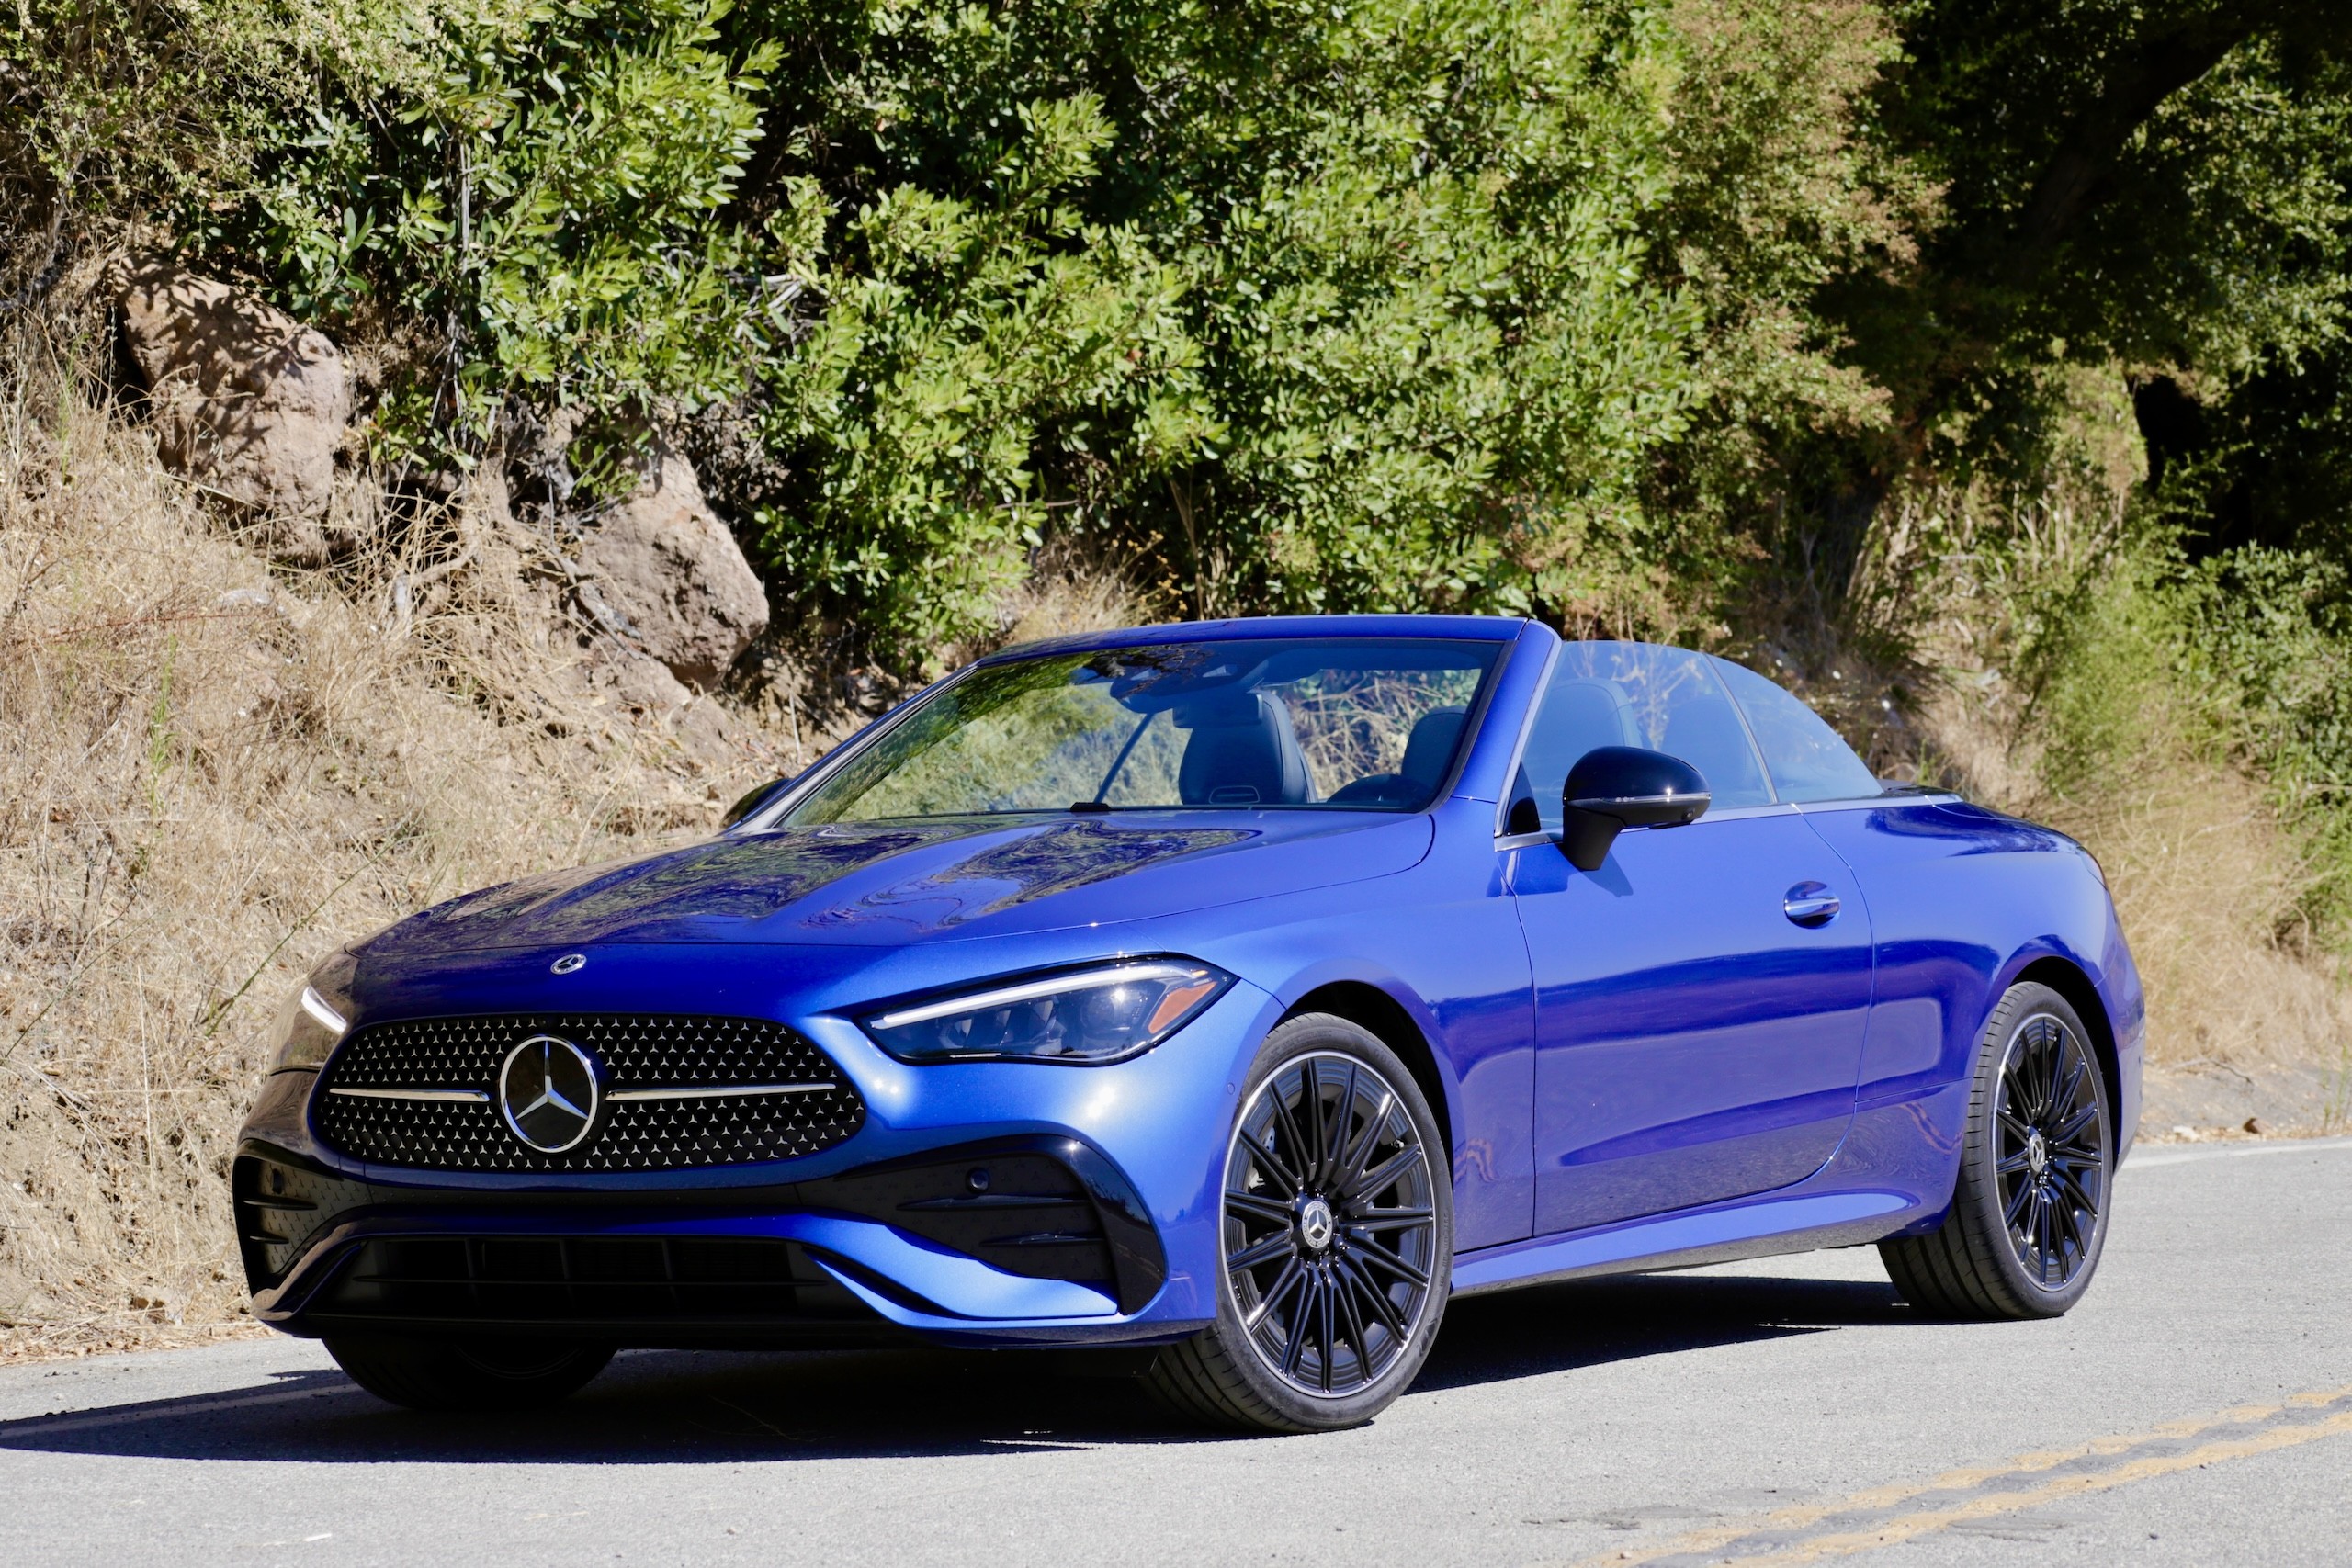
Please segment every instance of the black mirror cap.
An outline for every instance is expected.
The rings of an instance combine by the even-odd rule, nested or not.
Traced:
[[[1667,828],[1686,825],[1704,815],[1712,801],[1704,778],[1690,764],[1668,754],[1639,748],[1613,746],[1589,750],[1569,772],[1563,786],[1563,851],[1577,868],[1589,874],[1600,868],[1618,833],[1628,827]]]
[[[719,826],[722,832],[734,827],[793,783],[795,778],[787,777],[771,781],[757,786],[741,796],[724,814]]]

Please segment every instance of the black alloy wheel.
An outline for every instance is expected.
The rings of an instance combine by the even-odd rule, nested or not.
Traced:
[[[2064,998],[2043,985],[2026,983],[2012,987],[1995,1010],[1982,1038],[1953,1201],[1942,1224],[1934,1233],[1880,1243],[1890,1276],[1906,1300],[1928,1313],[1961,1318],[2029,1318],[2062,1315],[2087,1288],[2101,1255],[2109,1218],[2116,1146],[2110,1085],[2080,1017]]]
[[[1193,1414],[1263,1431],[1319,1430],[1361,1424],[1396,1399],[1425,1359],[1442,1314],[1451,1264],[1451,1190],[1441,1184],[1433,1120],[1412,1076],[1380,1040],[1347,1021],[1309,1014],[1278,1028],[1261,1053],[1225,1155],[1221,1231],[1226,1272],[1216,1327],[1158,1359],[1151,1382],[1166,1399]]]
[[[2097,1085],[2099,1069],[2077,1034],[2052,1013],[2038,1012],[2025,1020],[2012,1037],[2002,1068],[1995,1113],[1997,1182],[2005,1226],[2021,1268],[2044,1291],[2061,1290],[2086,1266],[2107,1198],[2107,1124]]]
[[[1435,1225],[1429,1156],[1394,1088],[1374,1069],[1341,1053],[1321,1053],[1295,1059],[1261,1087],[1238,1122],[1227,1161],[1224,1202],[1227,1279],[1254,1348],[1270,1369],[1298,1391],[1323,1397],[1353,1393],[1372,1383],[1403,1353],[1430,1288]]]

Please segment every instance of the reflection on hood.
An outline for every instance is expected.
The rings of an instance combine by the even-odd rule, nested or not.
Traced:
[[[734,836],[633,860],[530,877],[437,905],[371,942],[377,951],[477,949],[611,942],[892,942],[1144,919],[1229,900],[1329,885],[1406,869],[1426,853],[1431,831],[1427,818],[1315,813],[1249,813],[1241,825],[1193,826],[1174,813],[1107,819],[966,818],[920,822],[832,824]],[[1223,863],[1237,852],[1250,858],[1245,880]]]
[[[934,922],[943,929],[1022,905],[1125,875],[1162,861],[1237,844],[1257,836],[1249,830],[1227,829],[1139,830],[1113,828],[1096,821],[1059,822],[991,843],[937,870],[869,892],[851,907],[838,907],[812,919],[811,923],[837,927],[876,918],[903,918],[906,907],[939,901],[952,907]],[[998,897],[972,905],[973,884],[1002,883],[1006,890]]]

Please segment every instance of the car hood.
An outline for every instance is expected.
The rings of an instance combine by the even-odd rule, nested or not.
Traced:
[[[526,878],[450,900],[398,924],[364,945],[370,956],[622,942],[883,945],[1010,934],[1132,920],[1379,876],[1410,868],[1428,853],[1433,828],[1428,816],[1318,812],[1158,815],[819,825],[741,834],[629,860]]]

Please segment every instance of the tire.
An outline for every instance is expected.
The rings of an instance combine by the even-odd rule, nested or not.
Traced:
[[[611,1348],[565,1343],[543,1345],[520,1340],[370,1337],[328,1338],[325,1348],[355,1382],[388,1403],[419,1410],[492,1412],[537,1409],[567,1399],[597,1375],[613,1358]]]
[[[2109,1088],[2078,1013],[2061,995],[2042,985],[2024,982],[2006,992],[1981,1036],[1954,1196],[1946,1218],[1935,1233],[1880,1242],[1881,1256],[1900,1294],[1922,1312],[1948,1318],[1981,1320],[2043,1318],[2064,1314],[2080,1299],[2098,1269],[2110,1216],[2116,1145]]]
[[[1451,1168],[1427,1101],[1408,1069],[1382,1041],[1354,1022],[1310,1013],[1286,1021],[1272,1032],[1255,1058],[1221,1160],[1220,1247],[1223,1251],[1216,1323],[1190,1340],[1158,1351],[1144,1375],[1147,1387],[1169,1408],[1195,1422],[1262,1433],[1306,1433],[1362,1426],[1392,1404],[1419,1373],[1435,1339],[1447,1299],[1452,1255]]]

